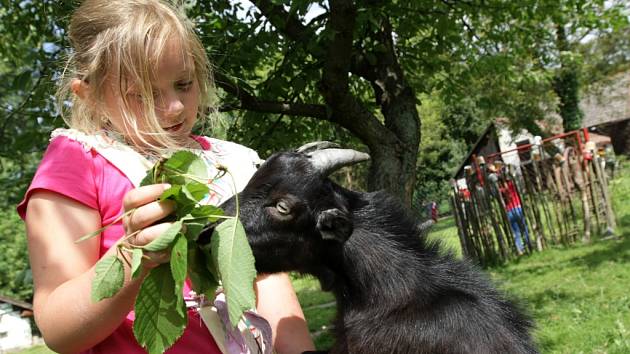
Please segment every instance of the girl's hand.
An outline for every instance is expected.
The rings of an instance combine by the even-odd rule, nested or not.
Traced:
[[[170,201],[159,202],[158,197],[171,186],[167,184],[154,184],[133,189],[126,193],[123,200],[124,211],[135,209],[132,213],[123,218],[123,225],[127,236],[130,236],[128,242],[134,245],[141,246],[146,245],[166,231],[171,224],[166,222],[161,223],[157,223],[174,211],[174,203]],[[156,252],[148,252],[144,254],[150,258],[143,260],[143,265],[147,268],[153,268],[162,263],[168,262],[170,258],[170,250]]]

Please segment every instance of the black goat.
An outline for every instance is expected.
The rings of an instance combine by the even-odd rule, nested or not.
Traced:
[[[517,307],[494,288],[483,274],[468,262],[457,260],[420,236],[416,220],[397,200],[383,192],[363,193],[347,190],[328,179],[328,174],[341,166],[365,160],[370,156],[352,150],[330,149],[328,145],[311,145],[299,151],[275,154],[264,163],[239,195],[240,213],[260,273],[294,271],[313,274],[320,280],[323,289],[332,291],[337,299],[338,311],[334,329],[336,341],[330,353],[480,353],[537,353],[530,334],[532,323]],[[235,208],[232,200],[223,205],[227,212]]]

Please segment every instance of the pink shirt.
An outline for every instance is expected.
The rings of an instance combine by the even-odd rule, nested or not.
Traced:
[[[102,218],[101,225],[107,225],[114,221],[122,212],[122,200],[126,192],[133,188],[133,185],[121,171],[110,163],[93,149],[86,150],[81,143],[60,135],[52,140],[27,191],[24,199],[17,207],[19,215],[24,219],[29,198],[37,190],[47,190],[63,195],[98,211]],[[182,337],[165,353],[222,353],[194,308],[188,310],[188,325]],[[108,338],[84,353],[146,353],[136,342],[132,329],[134,316],[131,311],[124,322]],[[124,233],[121,221],[104,231],[101,236],[100,255],[102,256]],[[205,151],[210,149],[210,142],[200,137],[195,137]],[[183,291],[187,294],[190,288],[188,283]]]

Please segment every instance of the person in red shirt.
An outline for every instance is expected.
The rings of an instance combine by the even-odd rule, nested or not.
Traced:
[[[507,214],[514,236],[515,244],[519,255],[523,254],[525,250],[522,237],[524,237],[527,243],[529,244],[529,239],[528,230],[522,208],[520,198],[513,181],[505,178],[503,175],[500,190],[505,202],[505,206]]]

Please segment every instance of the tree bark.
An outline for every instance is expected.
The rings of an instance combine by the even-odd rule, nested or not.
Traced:
[[[385,128],[393,132],[399,140],[398,144],[387,147],[394,152],[393,156],[399,168],[385,171],[393,171],[393,174],[382,176],[382,171],[375,166],[370,170],[370,177],[368,186],[377,189],[381,186],[396,186],[397,190],[389,189],[396,194],[402,196],[407,205],[411,205],[414,190],[418,149],[421,138],[420,119],[416,106],[417,100],[414,92],[405,79],[403,70],[399,63],[394,45],[392,29],[388,20],[384,20],[380,31],[377,35],[379,41],[387,50],[383,52],[375,53],[377,58],[376,73],[377,80],[375,80],[373,86],[377,102],[380,106],[385,122]]]

